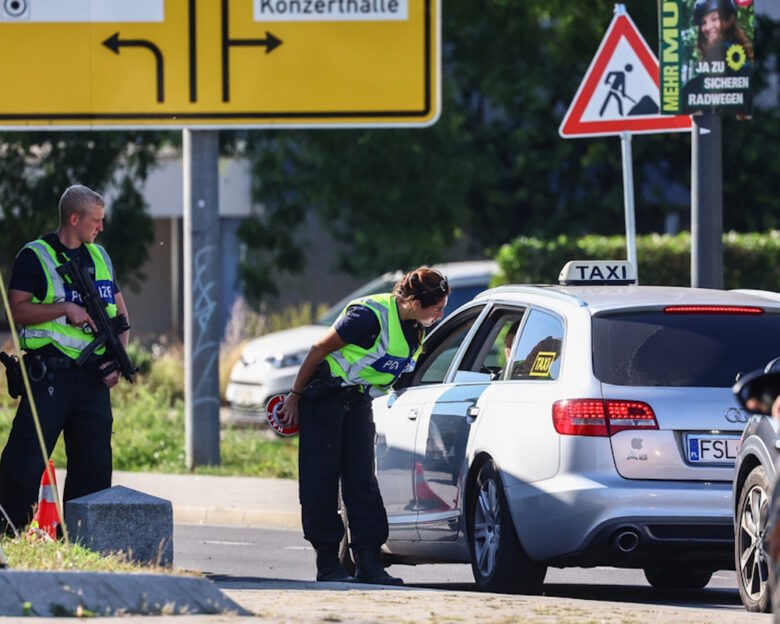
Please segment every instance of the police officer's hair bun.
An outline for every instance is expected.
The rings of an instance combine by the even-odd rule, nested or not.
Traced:
[[[450,290],[446,277],[439,271],[426,266],[421,266],[403,276],[394,287],[393,294],[399,299],[410,302],[414,300],[419,300],[423,307],[428,307],[437,303],[448,295]]]

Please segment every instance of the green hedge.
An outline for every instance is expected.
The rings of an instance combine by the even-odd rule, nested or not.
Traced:
[[[626,259],[625,237],[590,235],[575,239],[563,235],[551,241],[522,237],[501,247],[496,258],[501,270],[493,284],[518,283],[556,283],[561,268],[570,260],[598,259]],[[750,288],[780,291],[780,230],[767,233],[725,233],[723,239],[724,288]],[[638,236],[636,241],[640,284],[690,286],[690,233],[686,232],[674,236],[653,234]]]

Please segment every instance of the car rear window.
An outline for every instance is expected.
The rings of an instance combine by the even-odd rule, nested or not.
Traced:
[[[629,386],[726,387],[732,386],[738,374],[764,367],[768,361],[780,355],[780,314],[765,313],[760,315],[722,314],[669,314],[662,311],[602,314],[593,318],[593,360],[595,376],[604,383]]]

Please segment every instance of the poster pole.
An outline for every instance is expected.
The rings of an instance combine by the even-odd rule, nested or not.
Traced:
[[[721,118],[716,112],[708,111],[693,116],[694,128],[692,135],[691,212],[691,287],[721,289],[723,285],[723,242],[722,144],[721,125]]]

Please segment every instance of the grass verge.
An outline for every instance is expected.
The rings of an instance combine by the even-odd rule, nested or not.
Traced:
[[[17,538],[0,537],[0,546],[5,554],[10,568],[16,570],[43,571],[82,571],[99,572],[172,573],[170,569],[149,565],[143,565],[129,560],[122,553],[102,555],[77,544],[67,544],[61,541],[50,541],[27,535],[23,535]]]

